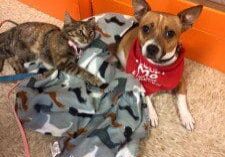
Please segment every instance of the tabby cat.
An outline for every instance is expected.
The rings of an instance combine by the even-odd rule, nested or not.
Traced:
[[[94,85],[100,84],[100,80],[96,77],[82,68],[77,65],[76,62],[77,55],[94,40],[95,36],[95,19],[93,18],[86,21],[75,21],[69,14],[65,14],[64,25],[62,29],[54,25],[46,23],[36,22],[29,22],[20,24],[14,27],[7,31],[0,34],[0,73],[3,68],[4,62],[7,59],[10,65],[12,66],[16,73],[24,73],[27,71],[24,67],[25,62],[37,59],[47,67],[54,68],[65,72],[72,75],[78,75],[87,81]]]

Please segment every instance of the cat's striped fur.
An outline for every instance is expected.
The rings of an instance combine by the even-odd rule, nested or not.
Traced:
[[[71,42],[79,48],[82,49],[89,45],[93,41],[95,37],[95,22],[93,18],[87,21],[76,21],[67,14],[65,16],[64,25],[62,29],[54,25],[45,23],[35,22],[30,22],[24,23],[12,28],[9,30],[0,34],[0,72],[2,69],[6,58],[14,69],[16,73],[20,73],[27,72],[23,66],[25,62],[30,61],[36,59],[40,60],[43,64],[59,70],[63,71],[72,75],[79,75],[85,80],[92,84],[96,85],[100,83],[99,79],[76,64],[76,55],[73,48],[68,44],[69,40]]]

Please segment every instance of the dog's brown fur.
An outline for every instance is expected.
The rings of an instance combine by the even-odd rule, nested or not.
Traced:
[[[170,53],[174,50],[176,50],[181,34],[192,26],[199,16],[202,10],[202,6],[201,5],[186,9],[182,11],[176,15],[168,14],[170,13],[158,12],[150,11],[150,7],[145,0],[132,0],[132,4],[134,9],[134,13],[135,17],[139,23],[139,26],[131,30],[127,33],[125,35],[122,39],[118,47],[117,53],[116,55],[119,59],[125,70],[127,60],[129,55],[129,52],[135,38],[138,38],[140,42],[142,48],[148,41],[152,40],[156,41],[157,45],[159,45],[161,52],[160,58],[156,59],[155,63],[164,66],[160,63],[160,59],[161,59],[169,53]],[[186,99],[186,85],[184,77],[180,82],[180,83],[174,91],[175,91],[178,97],[178,110],[179,108],[181,119],[183,124],[188,130],[192,130],[194,127],[194,121],[192,117],[187,108]],[[149,98],[148,97],[147,103],[151,105],[149,109],[150,115],[151,124],[154,126],[158,125],[158,119],[155,111],[153,107]],[[181,100],[185,105],[179,104]],[[148,55],[143,54],[147,59]],[[178,55],[175,51],[175,55],[179,56]]]

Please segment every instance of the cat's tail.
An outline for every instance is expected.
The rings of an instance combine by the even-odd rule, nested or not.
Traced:
[[[12,31],[8,31],[0,33],[0,59],[6,59],[11,57],[15,55],[10,51],[10,38],[12,35]],[[14,21],[8,19],[6,20],[5,20],[1,22],[0,23],[0,28],[1,28],[3,24],[7,23],[11,23],[15,25],[16,26],[20,25]]]
[[[2,59],[6,59],[14,56],[14,54],[11,50],[10,47],[11,43],[11,39],[12,33],[11,31],[8,31],[0,33],[0,60]]]
[[[11,23],[15,25],[16,26],[20,25],[14,21],[7,19],[9,20],[5,20],[1,22],[0,23],[0,27],[2,27],[2,25],[8,22],[9,23]]]
[[[9,35],[9,31],[4,32],[0,33],[0,72],[2,72],[5,60],[6,59],[12,57],[13,55],[9,49],[10,49]],[[0,26],[1,28],[3,24],[7,22],[11,23],[17,26],[19,25],[15,22],[11,20],[5,20],[1,22],[0,21]]]

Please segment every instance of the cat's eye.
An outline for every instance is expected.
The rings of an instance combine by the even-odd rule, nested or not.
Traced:
[[[73,32],[69,32],[68,34],[69,36],[73,36]]]
[[[84,35],[82,30],[79,30],[79,34],[82,35]]]
[[[170,39],[174,37],[176,34],[174,30],[166,30],[165,33],[166,38]]]
[[[90,31],[90,36],[93,37],[94,35],[94,31]]]

